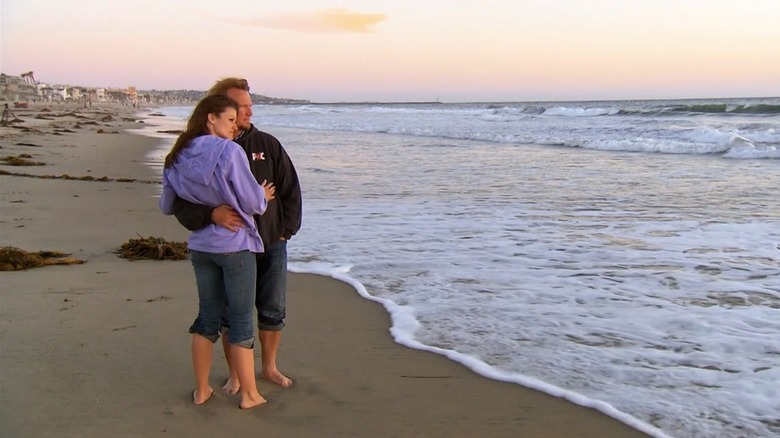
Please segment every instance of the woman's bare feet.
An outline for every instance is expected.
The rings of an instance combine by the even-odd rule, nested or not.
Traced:
[[[240,389],[240,385],[237,378],[230,377],[226,382],[221,389],[223,393],[230,394],[237,394]]]
[[[241,401],[239,405],[240,409],[249,409],[257,406],[266,403],[266,399],[261,396],[257,388],[255,371],[254,366],[254,357],[252,348],[246,348],[236,344],[231,344],[229,348],[231,358],[231,362],[235,367],[235,376],[240,389]]]
[[[199,391],[195,389],[192,394],[193,403],[197,405],[201,405],[208,401],[213,393],[213,388],[209,386],[206,391]]]
[[[242,395],[242,399],[239,406],[242,409],[249,409],[266,403],[268,401],[258,393],[260,392],[255,392],[255,394],[250,394]]]
[[[292,386],[293,380],[287,377],[277,370],[272,370],[270,371],[264,370],[260,373],[260,377],[264,379],[280,386],[284,388],[288,388]]]

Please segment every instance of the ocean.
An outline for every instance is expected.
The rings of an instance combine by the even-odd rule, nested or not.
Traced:
[[[587,102],[256,105],[254,124],[280,139],[297,167],[304,195],[303,227],[289,244],[289,270],[329,275],[351,283],[363,297],[382,303],[393,318],[392,334],[399,344],[445,355],[488,377],[531,387],[599,410],[656,437],[780,437],[780,98]],[[150,153],[149,165],[158,169],[173,137],[154,131],[182,127],[192,107],[154,108],[167,117],[152,117],[145,133],[167,138],[160,150]]]

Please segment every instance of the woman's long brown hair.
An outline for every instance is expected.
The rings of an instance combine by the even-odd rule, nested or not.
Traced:
[[[193,139],[200,136],[209,134],[207,125],[208,121],[208,115],[213,114],[217,115],[221,114],[228,108],[232,108],[238,111],[239,107],[236,102],[224,95],[213,95],[203,98],[197,105],[188,121],[186,129],[177,139],[171,150],[165,159],[164,168],[170,168],[178,155]]]

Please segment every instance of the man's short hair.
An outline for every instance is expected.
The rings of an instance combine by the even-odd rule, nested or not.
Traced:
[[[250,88],[247,80],[242,78],[228,77],[229,78],[224,78],[216,82],[207,92],[207,96],[216,95],[227,95],[227,91],[230,89],[235,88],[243,90],[249,92]]]

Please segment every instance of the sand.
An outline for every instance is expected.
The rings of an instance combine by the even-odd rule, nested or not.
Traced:
[[[87,263],[0,273],[0,437],[121,437],[178,436],[395,437],[620,437],[647,436],[601,413],[518,385],[487,379],[442,356],[403,347],[391,339],[389,316],[381,305],[363,298],[347,284],[330,278],[306,274],[291,274],[288,296],[288,324],[283,333],[279,367],[296,381],[291,389],[283,389],[260,379],[260,391],[270,402],[250,411],[238,409],[239,397],[217,393],[202,407],[190,403],[194,381],[191,370],[189,326],[196,314],[197,299],[190,261],[128,261],[114,253],[128,239],[153,236],[185,242],[188,234],[173,218],[162,215],[157,208],[158,178],[145,164],[145,154],[162,141],[124,131],[141,126],[133,108],[113,106],[87,108],[37,104],[27,110],[15,109],[23,127],[0,127],[0,158],[25,154],[45,165],[20,167],[0,164],[1,171],[19,174],[103,178],[108,180],[50,179],[16,175],[0,175],[0,246],[14,246],[29,251],[52,250],[67,252]],[[214,388],[222,384],[227,375],[222,352],[218,347],[211,378]]]

